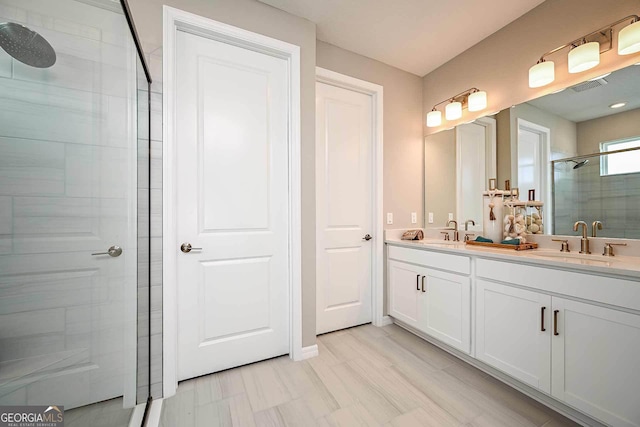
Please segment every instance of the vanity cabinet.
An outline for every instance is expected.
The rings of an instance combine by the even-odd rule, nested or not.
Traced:
[[[478,260],[476,273],[503,281],[510,276],[510,282],[501,283],[483,278],[476,279],[476,358],[545,393],[609,425],[616,426],[640,426],[640,361],[640,316],[611,307],[603,306],[599,300],[589,303],[547,294],[545,289],[524,289],[520,287],[525,281],[535,286],[537,282],[541,288],[552,286],[561,291],[563,287],[588,288],[590,281],[600,280],[600,285],[610,289],[626,284],[616,279],[555,270],[553,279],[548,275],[549,269],[483,260]],[[640,282],[629,282],[636,290],[640,289]],[[624,303],[632,305],[638,302],[638,297]],[[522,268],[526,268],[526,277],[520,274]],[[492,263],[490,270],[486,263]]]
[[[393,317],[415,328],[420,328],[420,311],[421,278],[427,274],[423,268],[407,263],[390,260],[388,264],[389,304],[389,314]]]
[[[551,393],[551,316],[551,296],[540,293],[478,279],[476,285],[476,358],[545,393]]]
[[[389,247],[388,276],[389,315],[394,318],[451,346],[468,354],[470,350],[471,318],[469,264],[469,258],[398,247]],[[448,266],[451,270],[443,271],[433,266]]]
[[[557,312],[557,335],[553,334],[551,338],[552,383],[551,388],[554,397],[612,426],[640,426],[640,316],[604,307],[562,298],[552,297],[552,309]]]

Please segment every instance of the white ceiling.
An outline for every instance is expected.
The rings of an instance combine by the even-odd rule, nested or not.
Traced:
[[[377,60],[420,76],[427,74],[540,4],[542,0],[329,0],[258,0],[264,3],[309,20],[317,24],[317,39]]]
[[[528,102],[529,104],[552,113],[576,123],[640,108],[640,66],[636,65],[619,70],[604,78],[608,84],[577,92],[570,88],[556,94],[551,94]],[[619,102],[626,102],[626,106],[616,109],[612,109],[608,106]]]

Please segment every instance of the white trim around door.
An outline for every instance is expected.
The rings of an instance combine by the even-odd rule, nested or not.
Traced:
[[[177,150],[175,130],[176,110],[176,40],[178,31],[183,31],[284,59],[288,62],[289,114],[288,144],[289,218],[289,248],[290,330],[290,356],[295,360],[301,360],[304,356],[302,345],[301,230],[300,110],[300,48],[294,45],[173,8],[164,5],[163,10],[163,89],[163,291],[163,397],[167,398],[175,394],[177,387],[177,268],[177,250],[179,246],[176,230],[176,207],[175,162]]]
[[[383,287],[383,249],[384,245],[383,228],[383,87],[379,85],[316,66],[316,81],[370,95],[373,102],[373,126],[372,133],[373,137],[372,194],[373,229],[372,281],[372,323],[376,326],[383,326],[389,324],[383,313],[384,294]]]

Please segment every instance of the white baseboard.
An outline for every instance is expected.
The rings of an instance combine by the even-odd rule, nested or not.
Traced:
[[[160,425],[162,406],[164,399],[160,398],[161,399],[153,399],[150,406],[147,419],[144,427],[157,427]]]
[[[385,326],[393,324],[394,322],[392,318],[389,316],[387,315],[382,317],[381,325],[379,326]]]
[[[315,345],[304,347],[302,348],[300,361],[301,360],[303,360],[311,358],[318,356],[319,352],[317,344],[313,344]]]

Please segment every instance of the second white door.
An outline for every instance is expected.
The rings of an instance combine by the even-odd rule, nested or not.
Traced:
[[[372,248],[374,240],[369,238],[372,233],[372,200],[373,106],[372,96],[321,82],[316,82],[316,146],[317,298],[317,333],[319,334],[371,322],[372,318]]]
[[[185,32],[179,31],[177,37],[176,92],[177,192],[176,199],[178,298],[178,376],[181,380],[289,353],[289,304],[288,217],[288,70],[286,60]],[[179,248],[189,243],[194,249]]]

